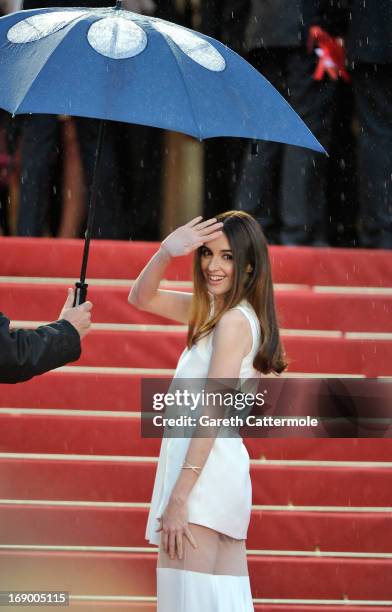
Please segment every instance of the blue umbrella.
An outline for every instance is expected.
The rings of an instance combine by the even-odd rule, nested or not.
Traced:
[[[326,152],[304,123],[285,100],[263,76],[232,50],[214,39],[164,20],[140,15],[121,9],[121,0],[117,0],[117,6],[104,9],[78,8],[51,8],[17,12],[0,19],[0,106],[14,115],[29,113],[65,114],[153,126],[185,133],[201,140],[210,137],[227,136],[266,140],[301,146],[321,152]],[[85,245],[78,297],[79,301],[85,297],[88,253],[95,206],[97,169],[103,138],[103,121],[100,129]]]

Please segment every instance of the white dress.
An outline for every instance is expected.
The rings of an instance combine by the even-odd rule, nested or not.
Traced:
[[[252,492],[249,470],[249,456],[241,437],[217,437],[204,466],[187,500],[188,522],[204,526],[231,537],[240,540],[246,539],[251,514]],[[159,590],[172,589],[175,585],[176,573],[183,571],[182,584],[186,575],[186,587],[196,592],[212,590],[213,594],[206,599],[211,602],[209,606],[203,605],[203,612],[231,612],[254,612],[248,576],[213,575],[179,570],[161,570],[157,567],[158,591],[158,612],[175,612],[159,606]],[[158,545],[160,541],[160,532],[155,531],[159,526],[158,518],[163,514],[173,488],[181,471],[190,444],[191,438],[176,438],[164,437],[161,446],[145,537],[152,544]],[[185,349],[179,359],[174,378],[202,379],[207,377],[212,351],[213,332],[208,336],[203,338],[190,349]],[[240,310],[249,321],[253,341],[251,350],[242,361],[239,379],[260,378],[260,372],[254,369],[252,363],[260,343],[260,329],[259,322],[250,304],[244,300],[234,308]],[[195,598],[195,608],[187,604],[186,608],[177,607],[178,612],[200,612],[200,599]],[[228,592],[232,608],[227,607]]]

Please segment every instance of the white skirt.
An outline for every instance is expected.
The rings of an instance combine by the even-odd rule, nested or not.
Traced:
[[[254,610],[249,580],[248,576],[213,575],[205,573],[167,568],[157,568],[157,612],[253,612]]]
[[[197,544],[197,548],[193,548],[187,538],[183,538],[183,559],[171,559],[160,544],[157,571],[157,612],[254,612],[252,597],[247,565],[245,540],[236,539],[201,525],[189,523],[189,528]]]

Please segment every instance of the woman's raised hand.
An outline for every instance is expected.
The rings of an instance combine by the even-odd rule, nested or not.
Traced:
[[[186,224],[178,228],[168,235],[161,244],[161,248],[165,251],[172,257],[182,256],[187,255],[205,243],[219,237],[222,233],[223,222],[219,222],[214,218],[203,221],[200,215]]]

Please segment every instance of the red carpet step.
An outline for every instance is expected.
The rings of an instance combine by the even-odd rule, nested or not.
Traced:
[[[365,293],[352,295],[336,293],[316,293],[311,290],[279,290],[275,291],[280,324],[282,328],[295,329],[365,332],[392,332],[392,295],[370,294]],[[66,295],[67,284],[59,285],[0,283],[0,302],[2,310],[13,320],[26,321],[52,321],[57,319]],[[125,287],[101,286],[93,286],[89,290],[89,299],[94,303],[93,319],[94,323],[164,324],[176,322],[138,310],[127,302],[129,288]]]
[[[158,456],[162,439],[144,438],[140,434],[140,418],[124,418],[105,416],[73,416],[22,414],[0,414],[0,452],[35,453],[83,454],[90,455]],[[392,461],[392,439],[374,438],[320,439],[292,438],[258,439],[246,438],[245,443],[251,458],[286,459],[303,459],[339,461]]]
[[[10,459],[0,458],[0,498],[8,499],[67,500],[143,502],[150,501],[156,467],[156,463],[141,460],[133,461],[50,460],[46,459]],[[392,470],[387,468],[363,468],[359,470],[354,467],[309,467],[270,465],[251,465],[254,504],[296,505],[371,506],[391,506]]]
[[[118,508],[66,506],[22,505],[7,504],[0,506],[0,543],[7,544],[52,545],[132,547],[147,547],[151,546],[145,539],[148,508]],[[318,550],[325,551],[373,553],[390,553],[392,546],[392,512],[371,513],[367,512],[305,512],[292,510],[282,511],[270,511],[253,509],[246,549],[251,550],[313,551]]]
[[[283,336],[284,346],[290,361],[290,372],[349,374],[362,375],[371,377],[392,375],[392,343],[387,340],[357,340],[338,338]],[[108,332],[95,330],[84,340],[84,348],[81,359],[73,365],[109,367],[140,368],[161,368],[173,370],[179,356],[185,345],[185,334],[181,332]],[[67,405],[72,408],[81,403],[91,403],[93,397],[78,398],[77,387],[69,388],[67,394],[71,400]],[[106,407],[116,390],[112,387],[103,392],[103,397],[96,393],[96,403],[102,405],[102,398],[107,398]],[[35,398],[35,406],[39,407],[47,401],[40,391]],[[108,379],[96,374],[95,379],[102,389],[107,385]],[[150,346],[155,346],[156,350],[152,351]],[[127,401],[123,395],[123,402]],[[36,384],[40,387],[40,382]]]
[[[0,384],[0,406],[6,407],[54,408],[65,409],[132,411],[140,410],[140,395],[141,379],[140,375],[79,372],[65,372],[53,371],[21,384],[12,385]],[[142,378],[148,378],[147,374]]]
[[[84,410],[123,411],[140,412],[141,380],[145,381],[149,378],[154,378],[158,375],[131,375],[124,369],[124,373],[80,372],[71,366],[68,371],[55,371],[35,378],[25,383],[13,385],[0,385],[0,407],[6,408],[75,409]],[[302,384],[305,391],[308,384],[314,384],[314,379],[297,379],[296,384]],[[356,378],[358,384],[362,382]],[[164,376],[169,381],[169,376]],[[278,433],[273,434],[278,438]]]
[[[255,604],[254,608],[255,612],[381,612],[389,609],[385,607],[362,605],[358,606],[345,603],[342,602],[342,605],[322,604],[318,606],[306,604],[306,609],[303,604],[299,605],[291,604],[284,605],[280,604]],[[70,606],[73,612],[115,612],[118,610],[122,612],[156,612],[156,605],[152,603],[137,603],[119,602],[114,599],[111,603],[94,601],[92,604],[91,599],[77,604],[71,603]],[[38,606],[33,608],[39,612],[55,612],[59,607],[42,607]]]
[[[94,600],[91,595],[91,599],[86,601],[80,601],[80,603],[76,603],[72,600],[70,600],[69,607],[73,612],[116,612],[117,610],[121,612],[156,612],[156,604],[154,603],[126,602],[113,600],[112,602],[104,601],[99,602]],[[34,611],[43,612],[56,612],[60,608],[57,606],[47,606],[43,607],[39,606],[34,606]],[[258,612],[259,608],[255,607],[255,611]],[[343,612],[347,612],[345,607]],[[260,608],[264,612],[265,608]],[[369,610],[373,611],[374,607]],[[362,607],[360,612],[363,612]],[[377,612],[380,612],[378,608]]]
[[[140,412],[140,397],[141,377],[136,375],[120,374],[83,373],[73,372],[52,372],[22,384],[12,385],[0,385],[0,407],[15,408],[67,409]],[[282,434],[278,431],[271,433],[276,439],[248,440],[247,444],[252,448],[256,457],[278,458],[310,458],[315,457],[320,459],[375,460],[391,460],[390,446],[391,442],[385,439],[367,440],[363,439],[338,441],[317,439],[291,439],[289,444],[277,437]],[[1,438],[4,449],[8,448],[7,433],[4,429],[4,434]],[[17,435],[18,426],[16,421],[12,421]],[[121,438],[128,449],[128,441]],[[120,446],[119,452],[113,454],[123,454]]]
[[[387,607],[371,606],[364,605],[358,606],[345,603],[341,605],[324,605],[316,606],[306,604],[306,608],[304,611],[304,605],[292,605],[256,604],[254,607],[255,612],[326,612],[326,607],[329,612],[378,612],[387,610]],[[156,605],[151,603],[142,604],[138,603],[134,603],[118,602],[114,600],[112,603],[97,602],[91,603],[88,601],[77,604],[71,603],[70,608],[75,612],[115,612],[118,610],[122,612],[156,612]],[[33,607],[39,612],[52,612],[59,609],[53,607],[48,607]]]
[[[292,604],[282,605],[275,605],[271,604],[261,605],[255,604],[255,612],[380,612],[380,610],[385,612],[389,608],[385,607],[361,605],[358,606],[345,603],[341,605],[324,604],[316,605],[303,604],[299,605]],[[141,609],[140,612],[144,612]],[[150,612],[147,609],[146,612]]]
[[[8,590],[30,589],[49,590],[68,590],[75,594],[151,596],[155,594],[155,574],[156,554],[149,554],[78,552],[35,552],[2,550],[0,554],[0,575]],[[392,585],[390,579],[392,568],[391,560],[381,559],[321,558],[249,555],[248,561],[253,597],[273,598],[362,599],[392,599]]]
[[[391,287],[392,269],[392,251],[301,247],[287,247],[271,246],[270,250],[273,268],[274,282],[313,285]],[[40,238],[4,238],[0,239],[0,276],[22,276],[79,277],[82,256],[83,242],[79,240]],[[89,261],[88,278],[135,278],[158,247],[157,243],[106,241],[92,241]],[[190,258],[176,258],[167,273],[167,278],[173,280],[186,280],[190,278],[191,262]]]
[[[371,377],[392,375],[392,342],[388,340],[358,340],[339,338],[288,336],[282,335],[283,341],[289,364],[289,371],[313,373],[360,374]],[[84,342],[82,355],[77,364],[87,366],[102,366],[140,368],[165,368],[174,369],[181,353],[185,346],[186,337],[184,332],[175,332],[103,331],[95,330],[88,335]]]

